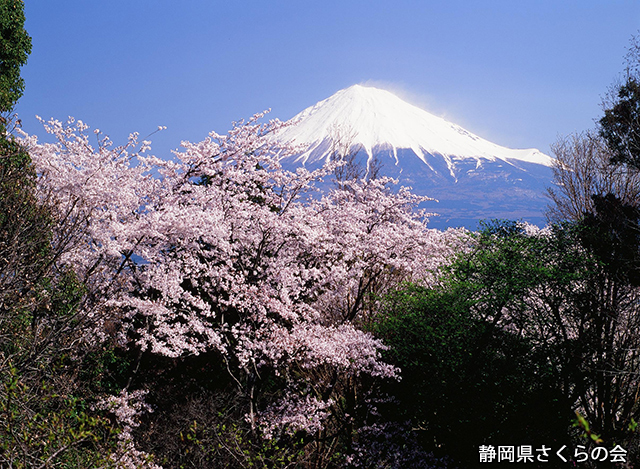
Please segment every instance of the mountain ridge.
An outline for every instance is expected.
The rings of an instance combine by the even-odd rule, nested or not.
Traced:
[[[301,144],[307,149],[282,161],[284,165],[294,167],[301,165],[311,168],[320,167],[337,152],[357,151],[359,162],[368,168],[375,157],[383,164],[382,174],[398,178],[401,185],[410,185],[416,193],[440,199],[440,204],[429,208],[442,214],[446,226],[457,223],[467,226],[483,218],[516,218],[529,219],[540,224],[546,199],[543,195],[545,186],[550,184],[553,159],[536,149],[512,149],[495,144],[456,125],[408,103],[387,91],[360,85],[353,85],[307,108],[290,120],[296,123],[285,129],[275,137],[286,143]]]

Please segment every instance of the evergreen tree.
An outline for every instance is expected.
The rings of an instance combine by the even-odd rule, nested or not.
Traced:
[[[5,113],[11,111],[18,100],[22,96],[24,89],[24,81],[20,75],[20,67],[27,63],[27,58],[31,51],[31,39],[24,28],[25,19],[24,10],[24,4],[22,0],[0,0],[0,112]]]
[[[627,79],[626,83],[618,88],[616,97],[610,108],[605,110],[605,115],[600,120],[600,133],[607,143],[612,153],[611,162],[615,164],[625,164],[636,169],[640,169],[640,83],[632,76]]]

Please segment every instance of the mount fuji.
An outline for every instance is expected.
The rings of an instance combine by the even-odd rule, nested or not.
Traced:
[[[475,230],[478,220],[492,218],[523,219],[536,224],[543,224],[543,210],[547,202],[544,192],[545,187],[551,184],[553,159],[535,149],[511,149],[492,143],[456,125],[405,102],[390,92],[372,87],[353,85],[304,110],[293,118],[293,125],[282,130],[276,137],[282,142],[301,145],[302,151],[281,161],[285,167],[294,168],[301,165],[313,170],[331,159],[338,151],[355,153],[357,162],[368,171],[374,159],[382,166],[379,174],[399,179],[399,185],[410,186],[416,194],[431,196],[440,202],[425,202],[427,210],[440,214],[429,222],[431,227],[465,226]]]

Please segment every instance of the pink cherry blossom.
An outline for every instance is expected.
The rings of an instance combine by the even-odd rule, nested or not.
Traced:
[[[357,327],[366,318],[373,296],[404,281],[430,282],[437,267],[465,244],[463,231],[443,232],[427,229],[427,214],[417,209],[422,199],[403,187],[393,192],[391,180],[353,181],[320,195],[313,184],[331,174],[332,166],[315,171],[285,171],[278,159],[299,149],[278,146],[269,135],[286,125],[276,120],[261,123],[262,113],[236,124],[226,136],[214,133],[199,143],[184,142],[171,161],[148,155],[149,142],[132,133],[126,145],[116,146],[99,132],[89,137],[86,124],[72,119],[65,124],[52,120],[45,124],[46,131],[55,137],[56,143],[39,143],[35,137],[23,135],[39,174],[39,196],[56,201],[59,224],[54,241],[63,247],[59,262],[73,267],[88,289],[82,310],[88,340],[105,339],[109,324],[117,323],[120,344],[175,358],[216,350],[241,388],[253,397],[248,378],[267,368],[284,377],[292,367],[309,370],[326,366],[345,376],[369,375],[384,378],[397,378],[400,371],[380,360],[385,345]],[[318,430],[330,400],[307,397],[293,381],[280,404],[262,410],[251,407],[251,425],[258,425],[259,414],[290,429]],[[310,405],[316,409],[309,424],[302,416]],[[264,434],[272,434],[278,429],[270,424]]]

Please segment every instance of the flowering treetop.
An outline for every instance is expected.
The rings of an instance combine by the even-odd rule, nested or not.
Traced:
[[[390,192],[388,180],[352,181],[319,197],[311,197],[314,182],[330,173],[331,167],[311,172],[301,168],[295,172],[283,170],[277,160],[295,148],[280,148],[267,136],[284,125],[277,120],[261,123],[262,113],[239,123],[226,135],[213,134],[199,143],[184,142],[172,161],[147,155],[150,143],[132,134],[127,145],[115,148],[109,139],[95,132],[96,146],[82,121],[49,121],[44,127],[57,141],[40,145],[35,137],[23,136],[38,171],[41,195],[55,200],[61,224],[55,241],[65,246],[60,262],[73,266],[89,288],[83,311],[92,333],[104,336],[107,322],[118,322],[120,341],[157,354],[175,358],[217,350],[240,387],[252,386],[264,368],[288,379],[284,401],[279,407],[295,413],[313,403],[320,416],[330,398],[308,397],[309,390],[286,373],[292,367],[309,370],[325,366],[340,374],[397,377],[399,371],[380,360],[381,342],[357,328],[368,292],[384,290],[385,282],[424,278],[456,249],[459,233],[427,230],[425,215],[416,209],[421,199],[406,189]],[[281,423],[297,421],[290,414]],[[273,422],[274,407],[267,412]]]

